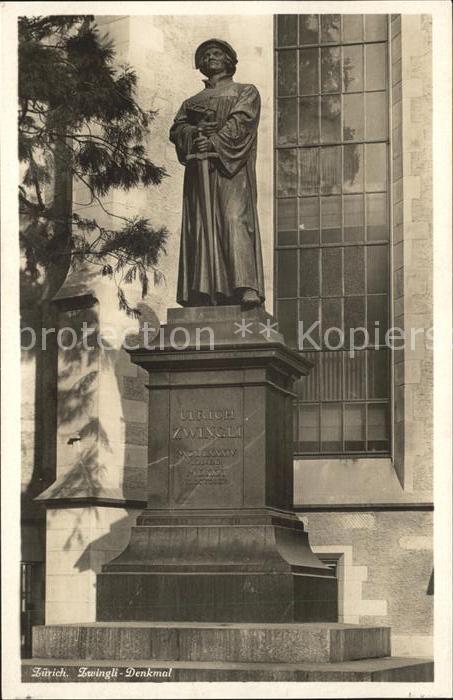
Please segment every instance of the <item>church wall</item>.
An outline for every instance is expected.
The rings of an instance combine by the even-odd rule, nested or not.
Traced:
[[[48,508],[46,530],[46,624],[58,623],[91,622],[96,621],[96,576],[101,570],[102,565],[110,561],[124,549],[129,542],[130,528],[134,525],[139,510],[104,506],[91,506],[82,502],[80,506]]]
[[[309,533],[310,543],[316,553],[339,556],[340,580],[340,622],[376,625],[390,625],[392,629],[392,654],[398,656],[429,656],[433,654],[432,641],[433,625],[432,621],[433,587],[432,512],[409,510],[394,511],[390,509],[382,511],[370,509],[366,511],[334,512],[311,512],[300,515]]]
[[[369,624],[388,624],[392,626],[393,654],[420,656],[432,654],[433,575],[432,500],[433,445],[432,438],[433,398],[433,362],[431,329],[433,321],[432,260],[433,250],[432,203],[432,90],[431,17],[420,15],[392,16],[391,29],[393,220],[393,325],[402,328],[408,338],[415,332],[416,343],[394,352],[394,458],[295,460],[295,502],[309,530],[311,543],[326,550],[349,543],[353,566],[366,567],[367,573],[360,590],[351,583],[349,589],[355,591],[356,603],[354,615],[363,608],[364,612],[349,620]]]
[[[401,17],[399,33],[398,20],[393,21],[393,63],[394,87],[393,91],[394,213],[394,323],[405,330],[406,335],[416,334],[413,345],[395,353],[394,379],[395,439],[395,464],[405,490],[414,494],[432,489],[433,389],[433,336],[429,331],[433,324],[433,256],[432,171],[432,20],[430,15],[410,15]]]

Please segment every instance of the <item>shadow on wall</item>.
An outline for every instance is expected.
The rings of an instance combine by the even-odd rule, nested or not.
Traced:
[[[55,454],[58,458],[58,477],[56,481],[56,460],[51,485],[47,481],[44,499],[50,499],[51,507],[68,500],[79,499],[81,504],[88,498],[110,498],[135,500],[139,508],[146,502],[147,459],[138,464],[136,454],[126,442],[129,407],[124,396],[125,372],[134,375],[130,371],[132,364],[126,351],[120,347],[114,347],[99,329],[99,311],[97,300],[91,295],[56,299],[59,328],[66,328],[67,337],[61,336],[65,349],[60,349],[55,357],[57,379],[55,387],[56,424],[53,436]],[[86,521],[89,516],[99,522],[99,508],[90,505],[79,510],[73,522],[71,531],[62,546],[65,551],[82,546],[86,538]],[[101,547],[112,551],[112,558],[120,544],[117,535],[122,523],[115,525],[111,533],[101,538]],[[159,323],[156,315],[147,304],[139,304],[142,314],[140,326],[146,321],[158,331]],[[28,488],[33,497],[44,490],[37,462],[34,469],[37,482],[30,483]],[[100,548],[95,544],[90,544],[80,559],[83,567],[90,568],[91,552]],[[140,428],[141,454],[147,449],[147,420]],[[106,396],[99,394],[101,381],[108,381],[108,396],[112,398],[111,405],[105,406]],[[139,373],[134,378],[134,388],[142,389],[144,403],[148,397]],[[96,328],[101,342],[89,337],[83,335],[84,328]],[[127,336],[128,346],[140,339],[140,328],[135,337]],[[122,526],[129,532],[132,522],[126,517]],[[118,434],[118,426],[124,426],[124,441]],[[110,410],[113,406],[115,419],[112,424]],[[70,337],[78,339],[70,348]],[[40,407],[46,411],[46,402]],[[103,415],[108,418],[104,424]]]
[[[80,573],[90,571],[96,574],[101,573],[102,565],[109,562],[123,551],[129,542],[131,528],[134,524],[138,513],[137,509],[127,509],[127,515],[119,520],[111,524],[109,531],[105,534],[91,542],[83,551],[81,555],[74,564],[74,568],[78,570]],[[99,508],[93,508],[95,519],[99,518]],[[65,545],[66,550],[71,548]]]
[[[57,472],[57,447],[56,436],[59,419],[58,413],[59,391],[59,358],[57,336],[59,325],[59,303],[42,298],[42,285],[37,281],[29,280],[21,270],[21,337],[22,342],[21,359],[25,364],[34,362],[35,392],[33,399],[34,409],[34,455],[31,475],[26,484],[22,496],[28,508],[33,507],[33,499],[54,482]],[[84,282],[76,285],[72,293],[79,289],[88,290],[94,273],[84,270]],[[89,309],[85,309],[88,322],[95,322],[97,318],[94,310],[90,313]],[[70,352],[75,363],[81,356],[80,347]],[[86,306],[87,299],[94,299],[88,292],[79,291]],[[92,364],[96,358],[87,353],[86,362]],[[79,399],[86,395],[86,386],[79,391]],[[26,328],[29,335],[22,336]],[[35,502],[34,509],[39,507]],[[69,365],[65,369],[70,372]],[[64,402],[68,396],[62,398]]]

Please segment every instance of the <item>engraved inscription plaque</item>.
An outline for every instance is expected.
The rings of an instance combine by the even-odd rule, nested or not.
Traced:
[[[219,507],[232,508],[241,506],[243,497],[243,421],[242,390],[238,388],[228,388],[220,393],[215,389],[193,389],[189,390],[173,390],[171,398],[170,425],[170,453],[172,505],[179,508],[214,508]]]

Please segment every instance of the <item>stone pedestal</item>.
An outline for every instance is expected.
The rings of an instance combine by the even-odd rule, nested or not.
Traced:
[[[36,681],[36,674],[42,669],[43,678],[52,670],[60,674],[59,680],[70,682],[88,680],[96,682],[111,681],[233,682],[327,682],[366,682],[433,682],[433,660],[390,657],[390,627],[359,625],[343,625],[336,623],[297,624],[221,623],[98,622],[94,624],[36,626],[33,631],[33,658],[22,663],[22,682]],[[81,666],[87,674],[82,680],[79,675]],[[65,676],[61,677],[62,665]]]
[[[240,623],[231,624],[181,623],[142,623],[110,623],[38,626],[34,628],[33,642],[34,656],[38,658],[68,659],[73,658],[85,659],[150,660],[165,662],[216,662],[261,664],[278,663],[282,664],[317,663],[329,664],[355,660],[389,657],[391,647],[391,632],[389,627],[324,623],[294,625],[282,623],[278,624]]]
[[[126,551],[105,566],[97,579],[97,620],[102,621],[170,621],[253,622],[336,621],[336,583],[329,569],[312,553],[303,525],[292,511],[293,479],[292,437],[293,382],[310,371],[310,365],[285,345],[282,336],[273,329],[274,320],[262,308],[244,312],[239,306],[169,309],[168,322],[152,347],[131,350],[131,359],[149,372],[149,444],[148,507],[138,518]]]

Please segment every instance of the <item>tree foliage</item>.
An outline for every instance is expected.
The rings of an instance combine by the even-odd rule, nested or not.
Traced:
[[[131,315],[136,313],[127,302],[122,285],[140,279],[143,297],[147,293],[150,273],[159,281],[160,275],[157,265],[168,235],[166,227],[154,228],[147,218],[113,215],[105,209],[102,199],[113,187],[127,191],[138,186],[158,185],[166,174],[163,168],[154,164],[146,155],[145,143],[155,112],[143,109],[136,100],[137,76],[131,66],[117,66],[114,44],[101,35],[91,15],[20,17],[19,22],[19,156],[22,166],[22,180],[19,193],[21,224],[20,241],[25,260],[22,281],[37,288],[46,296],[52,288],[52,276],[60,285],[70,269],[88,261],[97,265],[101,274],[112,276],[117,283],[119,304]],[[96,204],[119,223],[116,228],[106,228],[95,219],[80,215],[63,185],[64,180],[82,183],[89,197],[88,206]]]

